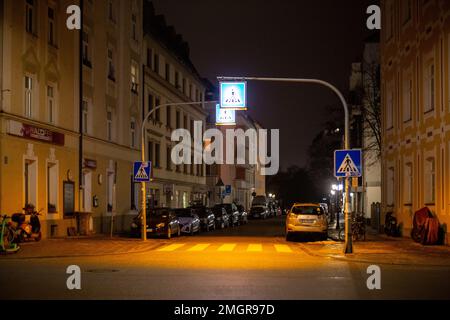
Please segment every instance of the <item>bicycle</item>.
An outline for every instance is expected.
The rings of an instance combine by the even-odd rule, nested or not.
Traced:
[[[13,223],[10,217],[6,215],[2,216],[2,217],[0,233],[0,251],[5,252],[17,252],[20,248],[17,244],[16,242],[15,244],[16,233],[13,227]]]
[[[364,217],[362,214],[358,214],[354,217],[352,217],[351,224],[352,236],[352,240],[355,241],[363,240],[364,242],[366,239],[366,231]],[[344,242],[345,238],[345,228],[339,231],[339,240]]]

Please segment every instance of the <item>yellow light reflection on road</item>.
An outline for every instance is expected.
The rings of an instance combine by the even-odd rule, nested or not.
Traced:
[[[292,249],[287,245],[283,245],[275,244],[274,246],[277,252],[284,253],[291,253],[292,251]]]
[[[223,245],[219,247],[218,251],[224,252],[223,251],[229,252],[233,251],[236,246],[236,244],[223,244]]]
[[[247,250],[249,252],[261,252],[262,250],[262,245],[260,244],[249,244]]]
[[[210,244],[198,244],[194,246],[187,250],[190,251],[202,251],[206,249],[206,248],[210,246]]]
[[[186,244],[172,244],[167,246],[166,246],[157,250],[158,251],[168,252],[173,251],[179,248],[184,246]]]

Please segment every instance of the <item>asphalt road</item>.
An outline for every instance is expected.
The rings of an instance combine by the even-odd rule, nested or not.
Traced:
[[[340,261],[329,258],[314,257],[302,250],[302,245],[284,241],[283,222],[281,218],[259,221],[251,221],[248,225],[191,236],[175,238],[148,252],[112,256],[22,260],[0,260],[0,299],[207,299],[228,299],[232,300],[251,299],[261,300],[272,299],[450,299],[450,272],[449,268],[408,266],[381,265],[381,290],[369,290],[366,285],[368,264]],[[68,290],[66,286],[66,268],[70,265],[78,265],[81,269],[81,290]]]

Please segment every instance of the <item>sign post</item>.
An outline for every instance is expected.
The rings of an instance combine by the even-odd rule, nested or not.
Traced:
[[[148,162],[142,161],[134,162],[133,174],[133,178],[134,182],[141,182],[142,202],[141,224],[142,232],[142,239],[145,240],[147,239],[147,232],[146,209],[146,196],[145,187],[146,189],[145,183],[150,182],[151,172],[151,163],[149,160]]]
[[[352,253],[352,232],[350,222],[349,212],[350,210],[349,205],[350,179],[356,178],[361,176],[362,170],[361,166],[362,152],[360,149],[351,149],[347,150],[335,150],[334,159],[334,173],[336,178],[344,178],[345,180],[345,249],[345,253]]]

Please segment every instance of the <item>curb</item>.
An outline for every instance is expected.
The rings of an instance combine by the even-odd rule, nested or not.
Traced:
[[[166,244],[167,243],[158,243],[148,248],[140,250],[132,251],[127,251],[107,253],[89,253],[85,254],[65,255],[44,256],[28,257],[13,257],[2,260],[4,261],[8,261],[31,260],[36,260],[51,259],[68,258],[91,257],[112,256],[116,255],[135,254],[148,252],[160,247]]]
[[[341,261],[359,263],[377,264],[384,265],[411,266],[411,263],[403,262],[376,261],[372,260],[356,258],[356,259],[341,257],[335,255],[329,254],[320,254],[312,252],[309,248],[300,243],[295,243],[299,248],[307,254],[313,257],[327,258]],[[425,267],[431,267],[450,268],[450,264],[427,264],[419,263],[414,266]]]

